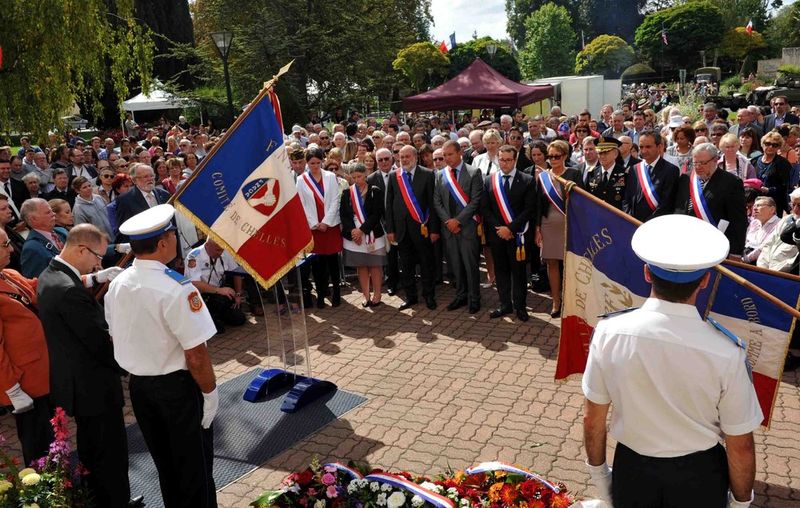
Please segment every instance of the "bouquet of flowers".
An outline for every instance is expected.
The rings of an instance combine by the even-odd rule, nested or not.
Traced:
[[[69,459],[70,451],[69,434],[66,415],[61,407],[55,409],[55,415],[51,420],[55,438],[51,444],[48,455],[37,460],[29,467],[19,470],[19,459],[10,457],[0,449],[0,508],[56,508],[80,508],[89,506],[88,495],[82,483],[82,478],[88,473],[79,463],[72,469]]]
[[[298,473],[292,473],[283,482],[279,490],[267,492],[250,504],[258,508],[280,507],[327,508],[345,507],[360,508],[419,508],[431,506],[438,508],[460,508],[479,507],[496,508],[512,506],[523,508],[566,508],[571,505],[572,499],[563,483],[554,484],[535,474],[516,467],[497,462],[484,463],[464,471],[449,471],[434,479],[405,472],[389,473],[374,469],[366,475],[353,464],[347,466],[337,463],[321,464],[314,458],[310,467]]]

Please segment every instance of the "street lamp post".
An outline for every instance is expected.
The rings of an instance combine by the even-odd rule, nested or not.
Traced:
[[[490,62],[493,62],[493,58],[496,52],[497,48],[498,47],[494,44],[489,44],[485,47],[490,57]]]
[[[228,58],[233,36],[232,32],[226,31],[211,33],[212,39],[218,51],[223,62],[223,66],[229,112],[232,122],[235,117],[230,80],[228,62]]]

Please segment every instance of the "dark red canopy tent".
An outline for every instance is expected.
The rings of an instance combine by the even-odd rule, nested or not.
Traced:
[[[474,62],[459,74],[438,87],[423,93],[403,99],[403,110],[408,112],[425,111],[442,111],[462,109],[511,107],[518,108],[553,96],[553,87],[549,85],[530,86],[513,81],[504,76],[477,57]]]

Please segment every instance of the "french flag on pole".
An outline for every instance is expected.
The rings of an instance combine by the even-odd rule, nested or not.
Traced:
[[[567,239],[565,259],[564,305],[555,380],[564,379],[585,371],[591,337],[601,315],[641,305],[650,294],[650,286],[643,278],[643,262],[631,251],[631,239],[640,222],[598,201],[582,190],[574,188],[569,192],[567,204]],[[710,284],[698,294],[696,306],[701,316],[710,316],[745,342],[755,390],[765,418],[761,425],[769,426],[772,409],[782,375],[784,363],[794,321],[793,317],[745,286],[718,272],[713,272]],[[800,302],[800,278],[727,261],[722,265],[756,286],[765,289],[794,309]]]
[[[748,35],[752,35],[753,31],[753,23],[751,18],[748,22],[748,23],[745,28],[746,31]]]
[[[272,87],[266,87],[234,123],[222,139],[207,156],[177,194],[174,204],[200,228],[226,249],[263,287],[270,287],[296,264],[297,259],[313,248],[313,241],[295,185],[289,161],[283,143],[283,130],[280,120],[280,106]]]

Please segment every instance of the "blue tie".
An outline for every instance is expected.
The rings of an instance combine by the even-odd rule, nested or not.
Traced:
[[[404,173],[409,186],[410,186],[412,181],[412,177],[411,172],[406,171]]]

